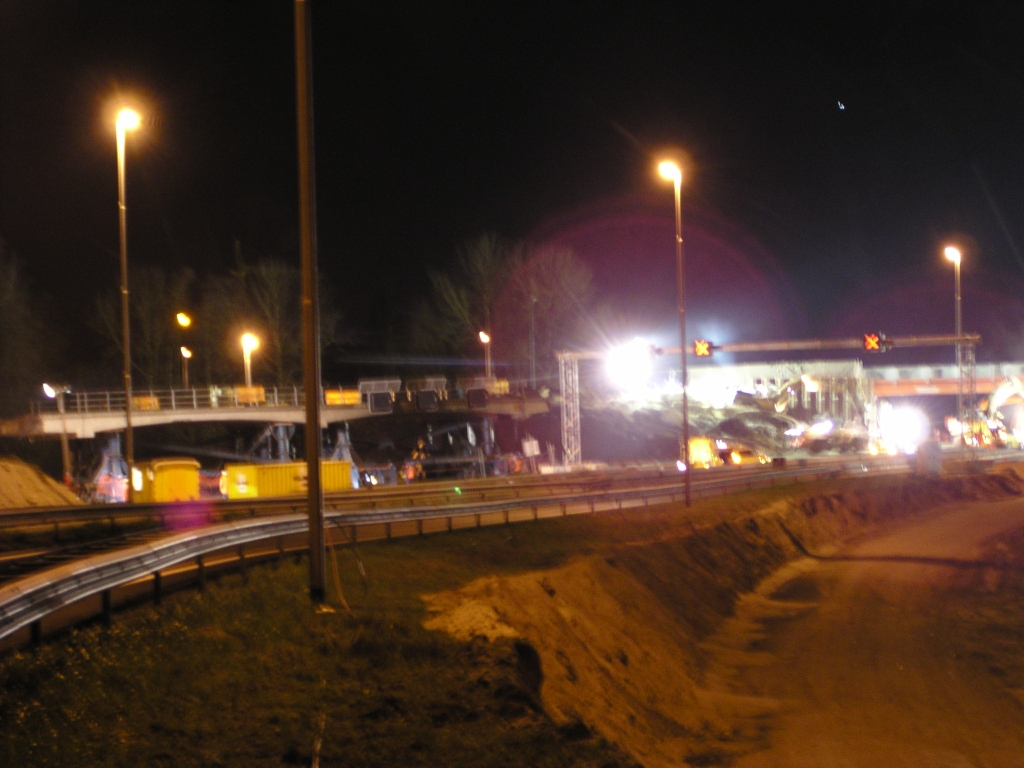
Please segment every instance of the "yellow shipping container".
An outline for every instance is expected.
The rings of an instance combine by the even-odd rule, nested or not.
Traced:
[[[131,501],[135,503],[190,501],[199,500],[199,462],[190,458],[166,458],[136,464],[132,469]]]
[[[226,494],[229,499],[254,498],[259,496],[257,481],[256,465],[250,464],[234,464],[225,466]]]
[[[305,493],[307,489],[306,467],[304,462],[288,462],[288,463],[256,465],[256,484],[259,490],[259,497],[264,498],[280,496],[299,495]]]
[[[347,490],[353,488],[352,479],[352,461],[322,461],[321,480],[324,492],[329,492]]]
[[[308,488],[306,462],[289,462],[287,463],[226,465],[227,496],[232,499],[257,497],[265,498],[306,494]],[[352,489],[352,463],[348,461],[323,461],[321,480],[324,492],[331,492]]]

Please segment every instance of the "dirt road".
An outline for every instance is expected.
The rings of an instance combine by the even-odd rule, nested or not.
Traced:
[[[730,764],[739,767],[915,766],[1024,766],[1024,595],[1020,573],[1024,502],[965,505],[835,553],[794,562],[740,602],[736,614],[706,646],[712,657],[706,702],[734,724],[734,745],[695,764]]]

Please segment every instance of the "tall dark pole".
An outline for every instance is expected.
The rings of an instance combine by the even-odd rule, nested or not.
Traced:
[[[959,339],[956,344],[956,360],[958,371],[957,418],[961,425],[961,443],[963,442],[964,408],[964,370],[962,349]],[[962,336],[961,266],[959,257],[954,265],[955,269],[955,334],[958,339]],[[973,445],[973,418],[971,424],[971,440]]]
[[[944,250],[945,257],[954,264],[955,334],[958,340],[955,344],[956,362],[958,370],[957,409],[956,417],[960,427],[960,437],[961,447],[967,440],[967,436],[964,431],[965,421],[964,402],[964,367],[962,347],[959,340],[962,335],[961,288],[961,268],[962,254],[959,248],[952,246],[947,246]],[[971,443],[974,438],[974,421],[972,417],[971,422]]]
[[[677,297],[680,333],[681,376],[682,394],[681,406],[682,416],[682,460],[685,468],[684,479],[685,506],[689,507],[691,503],[691,470],[689,458],[689,435],[687,383],[688,385],[685,304],[685,268],[681,210],[681,172],[677,172],[673,177],[675,206],[677,279]]]
[[[120,254],[122,335],[123,357],[123,382],[125,401],[126,427],[125,455],[129,476],[129,490],[131,486],[131,475],[134,458],[134,451],[132,421],[132,395],[129,300],[127,246],[126,176],[125,171],[125,130],[137,126],[137,115],[123,110],[116,119],[116,133]],[[135,124],[131,122],[130,116],[135,118]]]
[[[308,485],[308,515],[310,566],[310,598],[315,604],[325,601],[325,556],[323,498],[321,479],[321,382],[318,293],[313,124],[312,58],[310,36],[310,3],[306,0],[295,0],[294,8],[295,22],[297,107],[302,297],[303,378],[305,396],[305,445]]]
[[[537,391],[536,360],[535,327],[535,307],[537,302],[537,298],[531,294],[530,303],[530,379],[531,389]]]

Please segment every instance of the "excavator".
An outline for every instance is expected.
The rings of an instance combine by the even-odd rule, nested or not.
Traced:
[[[977,441],[981,446],[1002,448],[1021,448],[1021,440],[1017,430],[1007,427],[1004,416],[1000,410],[1014,396],[1024,400],[1024,384],[1019,377],[1009,377],[998,385],[987,398],[979,403],[975,428]]]

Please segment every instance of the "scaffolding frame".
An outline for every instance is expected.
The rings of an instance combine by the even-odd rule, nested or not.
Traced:
[[[582,459],[579,385],[579,354],[559,352],[557,356],[559,367],[560,390],[562,398],[561,434],[563,451],[563,465],[568,466],[579,465]]]

